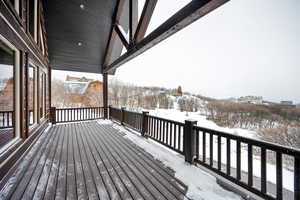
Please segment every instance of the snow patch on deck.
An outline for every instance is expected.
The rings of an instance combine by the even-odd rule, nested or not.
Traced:
[[[156,144],[150,140],[147,140],[141,137],[130,132],[124,128],[113,123],[113,127],[127,135],[123,136],[128,139],[148,152],[156,159],[160,160],[165,166],[170,168],[175,171],[175,177],[182,181],[182,182],[188,186],[188,190],[186,196],[194,200],[212,200],[210,199],[219,200],[239,200],[243,198],[240,196],[224,189],[216,182],[216,178],[205,172],[199,168],[195,166],[190,165],[184,162],[184,158],[180,154],[172,153],[168,150]],[[112,124],[112,122],[108,120],[102,120],[97,123],[104,124]]]

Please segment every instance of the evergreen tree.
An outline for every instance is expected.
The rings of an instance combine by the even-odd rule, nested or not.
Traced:
[[[182,95],[182,90],[181,86],[178,86],[177,93],[181,95]]]

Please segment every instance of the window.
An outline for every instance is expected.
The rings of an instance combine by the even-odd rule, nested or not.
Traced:
[[[29,121],[29,128],[37,122],[36,117],[36,80],[36,70],[34,66],[30,64],[28,72],[28,106],[29,118],[28,123]]]
[[[40,29],[40,37],[41,49],[44,56],[45,54],[45,47],[44,43],[43,32],[41,28]]]
[[[29,0],[28,3],[28,9],[29,15],[28,24],[28,28],[30,35],[35,39],[33,40],[37,41],[37,1],[35,0]]]
[[[39,85],[39,107],[40,115],[40,119],[44,118],[46,113],[46,75],[40,68]]]
[[[15,6],[15,0],[9,0],[10,3],[14,6]]]
[[[19,10],[20,8],[19,4],[19,0],[9,0],[9,1],[13,7],[14,7],[18,14],[19,14]]]
[[[40,70],[39,83],[39,104],[40,118],[43,118],[44,115],[43,110],[43,74]]]
[[[17,131],[19,127],[18,120],[15,120],[20,113],[16,111],[19,109],[19,104],[15,100],[19,97],[16,92],[18,89],[17,83],[18,79],[18,66],[17,68],[19,57],[19,52],[7,41],[0,36],[0,72],[1,70],[0,77],[0,149],[14,139],[15,137],[19,135]]]

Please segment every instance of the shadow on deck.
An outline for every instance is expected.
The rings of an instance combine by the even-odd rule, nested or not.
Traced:
[[[100,124],[94,121],[80,123],[64,124],[53,126],[46,132],[42,134],[31,150],[26,155],[19,165],[14,174],[9,180],[3,188],[0,194],[0,199],[99,199],[184,199],[187,188],[178,180],[174,176],[174,172],[165,167],[148,153],[123,137],[125,135],[114,128],[109,124]]]

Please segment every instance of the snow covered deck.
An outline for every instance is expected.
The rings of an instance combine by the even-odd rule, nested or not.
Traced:
[[[46,132],[43,133],[33,147],[26,155],[20,163],[14,174],[8,181],[0,192],[0,199],[92,199],[165,199],[172,200],[176,199],[180,200],[185,198],[187,187],[179,180],[174,175],[175,172],[165,166],[141,148],[137,146],[125,137],[126,133],[124,133],[115,128],[109,121],[90,121],[86,122],[64,124],[53,126]]]

